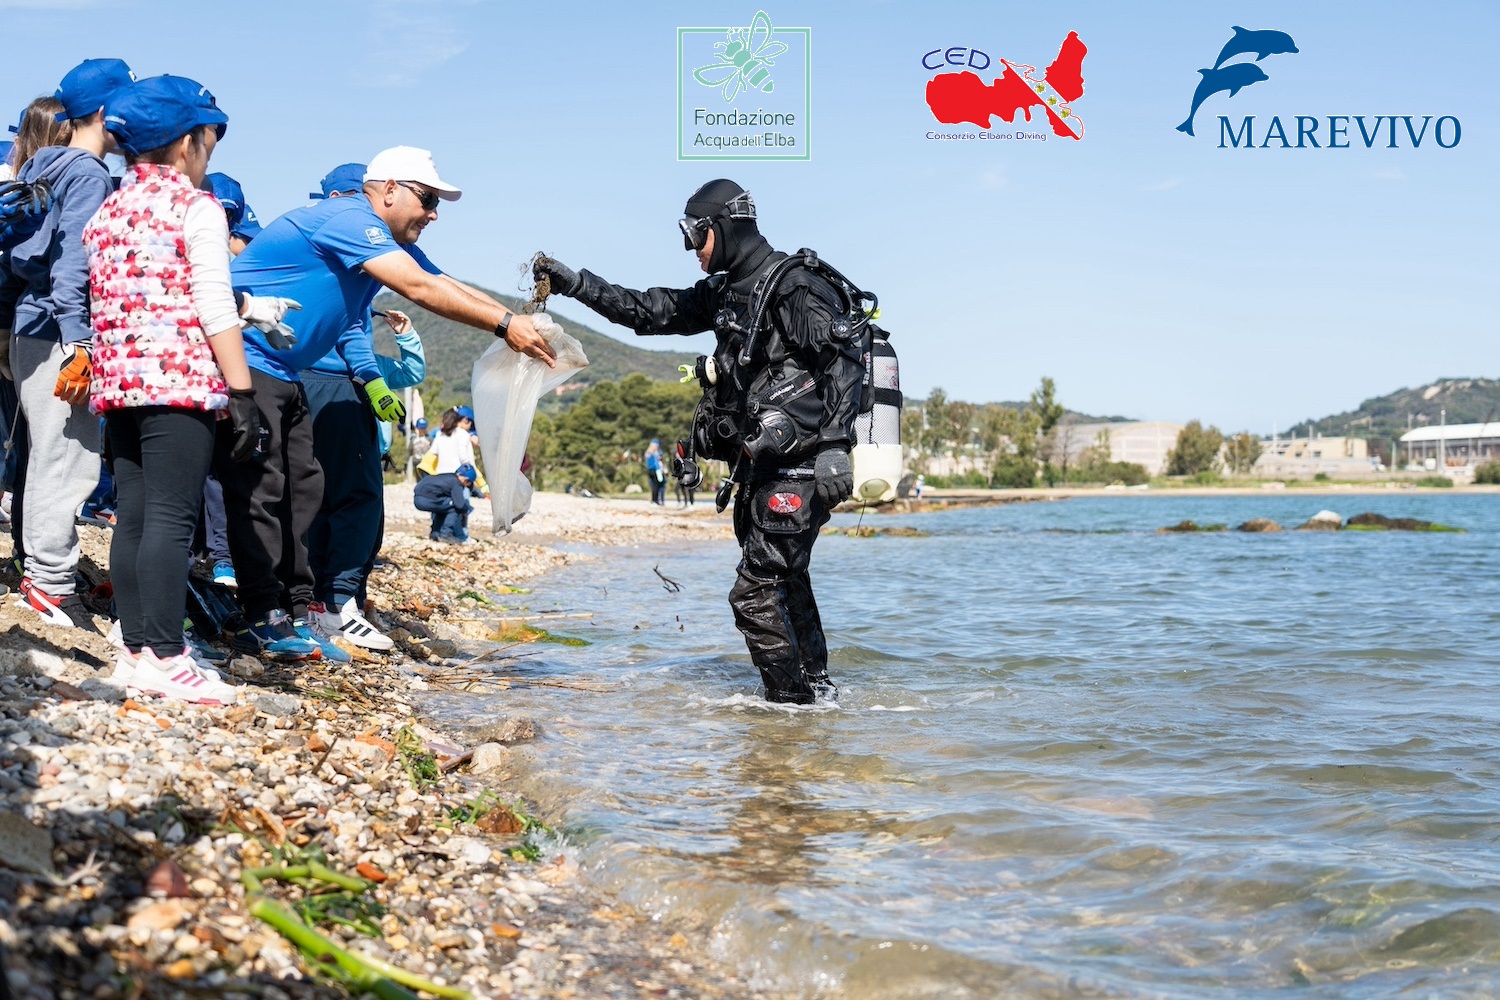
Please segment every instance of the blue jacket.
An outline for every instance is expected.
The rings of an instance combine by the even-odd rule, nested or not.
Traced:
[[[468,498],[468,490],[454,473],[444,473],[425,477],[416,485],[414,494],[419,509],[431,511],[444,511],[450,509],[463,513],[470,513],[471,507]]]
[[[92,342],[89,301],[88,258],[82,239],[83,230],[113,189],[113,182],[102,160],[86,151],[67,147],[43,147],[25,164],[18,179],[29,182],[44,177],[52,184],[54,203],[39,232],[13,249],[0,270],[0,327],[11,326],[16,334],[44,338],[67,344]]]

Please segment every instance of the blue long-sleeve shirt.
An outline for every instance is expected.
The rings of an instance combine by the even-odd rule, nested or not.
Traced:
[[[427,507],[418,502],[418,508],[430,511],[451,509],[463,513],[469,513],[472,508],[468,498],[468,490],[454,473],[444,473],[425,477],[415,486],[414,496],[417,500],[426,502]]]
[[[43,147],[24,166],[18,179],[31,182],[45,177],[52,186],[53,204],[39,231],[7,254],[7,268],[0,268],[0,327],[11,327],[17,335],[51,339],[66,344],[89,343],[92,339],[87,252],[82,239],[82,231],[114,188],[104,161],[85,150],[63,147]]]

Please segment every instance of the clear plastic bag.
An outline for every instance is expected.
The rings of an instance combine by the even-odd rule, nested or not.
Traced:
[[[580,343],[543,312],[529,317],[557,355],[555,368],[515,351],[499,339],[475,362],[472,379],[472,392],[476,426],[489,484],[494,532],[509,532],[517,519],[529,510],[533,487],[520,471],[539,398],[557,387],[589,364]]]

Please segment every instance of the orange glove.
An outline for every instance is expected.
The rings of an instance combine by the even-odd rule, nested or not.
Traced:
[[[54,395],[71,405],[85,405],[89,395],[92,375],[91,357],[88,348],[81,345],[72,345],[72,355],[66,356],[55,386]]]

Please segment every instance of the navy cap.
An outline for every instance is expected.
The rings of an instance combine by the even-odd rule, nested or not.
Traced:
[[[84,61],[65,75],[54,95],[65,109],[56,115],[57,121],[86,118],[103,108],[115,93],[135,81],[135,76],[126,63],[118,59],[92,59]]]
[[[24,122],[28,109],[23,107],[15,125],[7,126],[9,133],[14,134],[18,134]]]
[[[242,187],[237,180],[224,173],[216,172],[207,175],[206,180],[212,193],[224,208],[230,233],[251,242],[263,229],[245,199]]]
[[[125,152],[136,155],[165,146],[202,126],[214,126],[221,139],[227,126],[227,115],[217,107],[212,94],[196,82],[183,77],[159,76],[140,81],[114,95],[105,108],[105,125]]]
[[[243,215],[239,222],[230,226],[231,235],[238,236],[247,242],[251,241],[261,233],[263,229],[251,207],[245,203]]]
[[[320,182],[320,192],[309,193],[309,198],[317,200],[325,199],[337,194],[346,194],[361,191],[367,165],[359,163],[346,163],[332,169]]]
[[[465,463],[458,466],[455,470],[455,475],[459,477],[473,482],[477,481],[477,472],[473,465]]]

